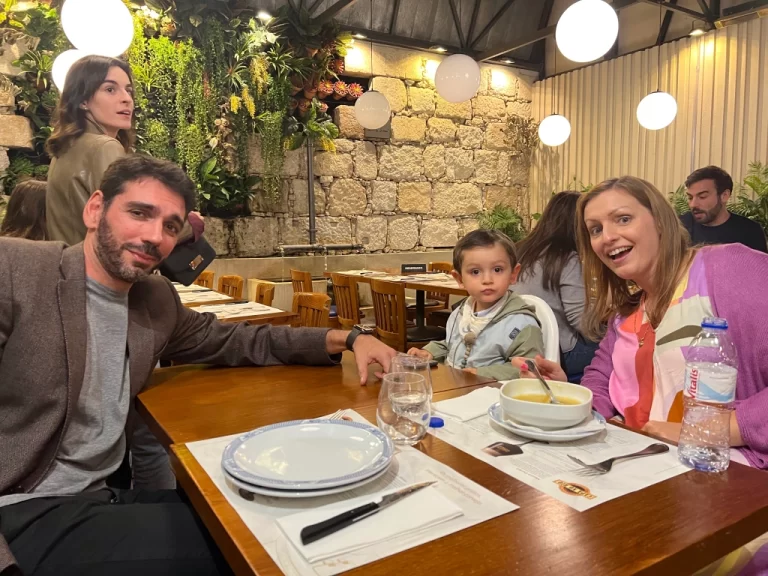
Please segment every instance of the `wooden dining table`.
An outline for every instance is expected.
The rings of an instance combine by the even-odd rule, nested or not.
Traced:
[[[581,513],[430,435],[417,445],[418,449],[482,486],[520,506],[519,510],[348,572],[367,575],[418,574],[579,574],[602,575],[633,574],[690,574],[768,531],[768,476],[764,472],[733,463],[725,473],[713,474],[691,471]],[[324,416],[342,408],[352,408],[374,423],[379,387],[375,375],[378,366],[369,367],[369,384],[361,387],[353,357],[346,352],[340,365],[331,367],[280,366],[261,368],[222,368],[183,366],[156,370],[150,388],[138,397],[138,409],[162,443],[170,450],[172,464],[179,483],[237,575],[276,575],[282,573],[184,444],[188,442],[238,433],[281,421]],[[480,387],[499,385],[468,373],[441,366],[432,371],[434,401],[455,397]]]

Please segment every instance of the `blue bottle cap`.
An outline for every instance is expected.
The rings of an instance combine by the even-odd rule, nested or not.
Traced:
[[[701,323],[701,327],[704,328],[716,329],[727,330],[728,326],[727,320],[723,318],[713,317],[705,317]]]
[[[442,418],[436,417],[431,417],[429,426],[433,428],[440,428],[444,426],[444,421]]]

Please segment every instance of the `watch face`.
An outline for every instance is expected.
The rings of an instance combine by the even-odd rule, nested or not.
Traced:
[[[360,325],[355,325],[354,328],[357,329],[360,333],[365,334],[372,334],[376,331],[375,330],[372,326]]]

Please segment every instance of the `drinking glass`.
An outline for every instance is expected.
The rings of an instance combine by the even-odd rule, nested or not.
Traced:
[[[395,372],[384,375],[379,396],[377,412],[377,424],[392,440],[397,445],[413,445],[420,441],[425,435],[429,425],[431,413],[431,406],[426,381],[422,375],[412,372]]]
[[[403,372],[414,372],[424,377],[426,384],[430,401],[431,403],[433,392],[431,374],[431,369],[429,360],[415,356],[398,353],[392,361],[390,368],[390,373]]]

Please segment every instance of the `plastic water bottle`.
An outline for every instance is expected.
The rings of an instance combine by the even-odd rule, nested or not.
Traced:
[[[720,473],[728,468],[730,459],[730,419],[734,401],[737,375],[737,356],[735,347],[728,333],[727,321],[721,318],[707,317],[702,321],[701,330],[690,344],[686,357],[684,400],[684,414],[678,449],[679,458],[682,463],[697,470]]]

